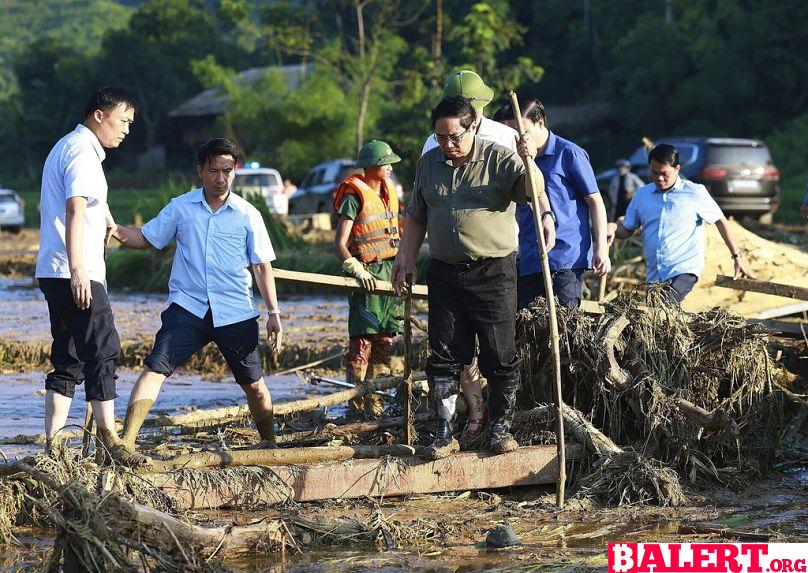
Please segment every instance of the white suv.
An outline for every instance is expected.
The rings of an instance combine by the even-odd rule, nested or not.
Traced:
[[[282,215],[288,214],[288,197],[285,192],[282,177],[278,170],[270,168],[245,166],[237,169],[233,187],[234,192],[245,197],[249,195],[258,195],[263,198],[270,213]]]
[[[0,189],[0,228],[15,233],[19,233],[25,222],[25,202],[15,191],[7,189]]]

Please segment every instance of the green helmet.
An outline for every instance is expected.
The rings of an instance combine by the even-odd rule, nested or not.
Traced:
[[[478,111],[481,110],[490,103],[494,96],[494,90],[485,84],[478,74],[469,70],[459,70],[449,75],[446,79],[441,99],[451,96],[461,96],[470,100],[472,104]]]
[[[359,152],[356,163],[356,167],[369,167],[380,166],[400,162],[401,158],[395,154],[389,144],[383,141],[377,140],[372,140],[364,145]]]

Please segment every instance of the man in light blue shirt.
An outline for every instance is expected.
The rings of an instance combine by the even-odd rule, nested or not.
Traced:
[[[642,226],[643,247],[646,260],[646,275],[648,282],[659,282],[668,284],[667,292],[673,301],[681,302],[694,287],[704,267],[705,258],[703,224],[715,224],[729,250],[734,263],[735,278],[751,276],[742,259],[742,254],[735,246],[727,221],[719,207],[703,185],[693,183],[679,177],[680,165],[678,148],[668,144],[660,144],[649,153],[649,168],[652,182],[636,191],[627,209],[625,217],[617,224],[616,237],[622,240],[629,237]]]
[[[269,309],[267,332],[271,351],[278,352],[282,341],[282,328],[271,263],[275,256],[263,219],[257,209],[244,199],[231,192],[238,155],[236,146],[226,139],[216,138],[199,147],[197,169],[204,186],[174,198],[159,214],[140,229],[118,226],[114,235],[123,245],[134,248],[163,248],[173,240],[177,241],[169,284],[169,306],[161,315],[162,324],[151,352],[144,362],[146,367],[132,390],[124,426],[123,442],[133,447],[140,428],[165,378],[209,342],[215,342],[247,397],[248,405],[262,440],[261,447],[275,447],[274,420],[271,397],[262,376],[258,321],[259,313],[253,297],[250,266],[255,274],[257,285]]]

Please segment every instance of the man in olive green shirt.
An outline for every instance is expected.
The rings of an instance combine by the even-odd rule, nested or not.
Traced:
[[[452,426],[461,370],[473,359],[476,335],[480,344],[479,367],[489,384],[489,406],[493,449],[501,454],[518,447],[510,432],[519,382],[519,361],[515,347],[516,283],[515,252],[517,245],[513,230],[515,202],[524,202],[526,197],[525,171],[522,159],[505,147],[479,138],[469,131],[476,117],[474,109],[466,98],[446,97],[432,111],[432,123],[438,147],[423,155],[417,166],[412,198],[408,207],[402,244],[393,266],[392,281],[400,291],[407,273],[415,273],[415,259],[428,231],[431,258],[426,278],[429,289],[429,338],[431,351],[426,368],[431,393],[430,402],[437,424],[435,440],[429,448],[434,459],[459,450]],[[549,244],[554,240],[555,226],[550,221],[542,229]],[[541,210],[550,210],[546,195],[540,193]]]

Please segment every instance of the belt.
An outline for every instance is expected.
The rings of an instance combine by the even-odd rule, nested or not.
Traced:
[[[470,270],[481,266],[495,259],[492,258],[482,258],[480,259],[467,261],[463,262],[453,263],[449,263],[441,261],[444,264],[452,267],[457,270]]]

